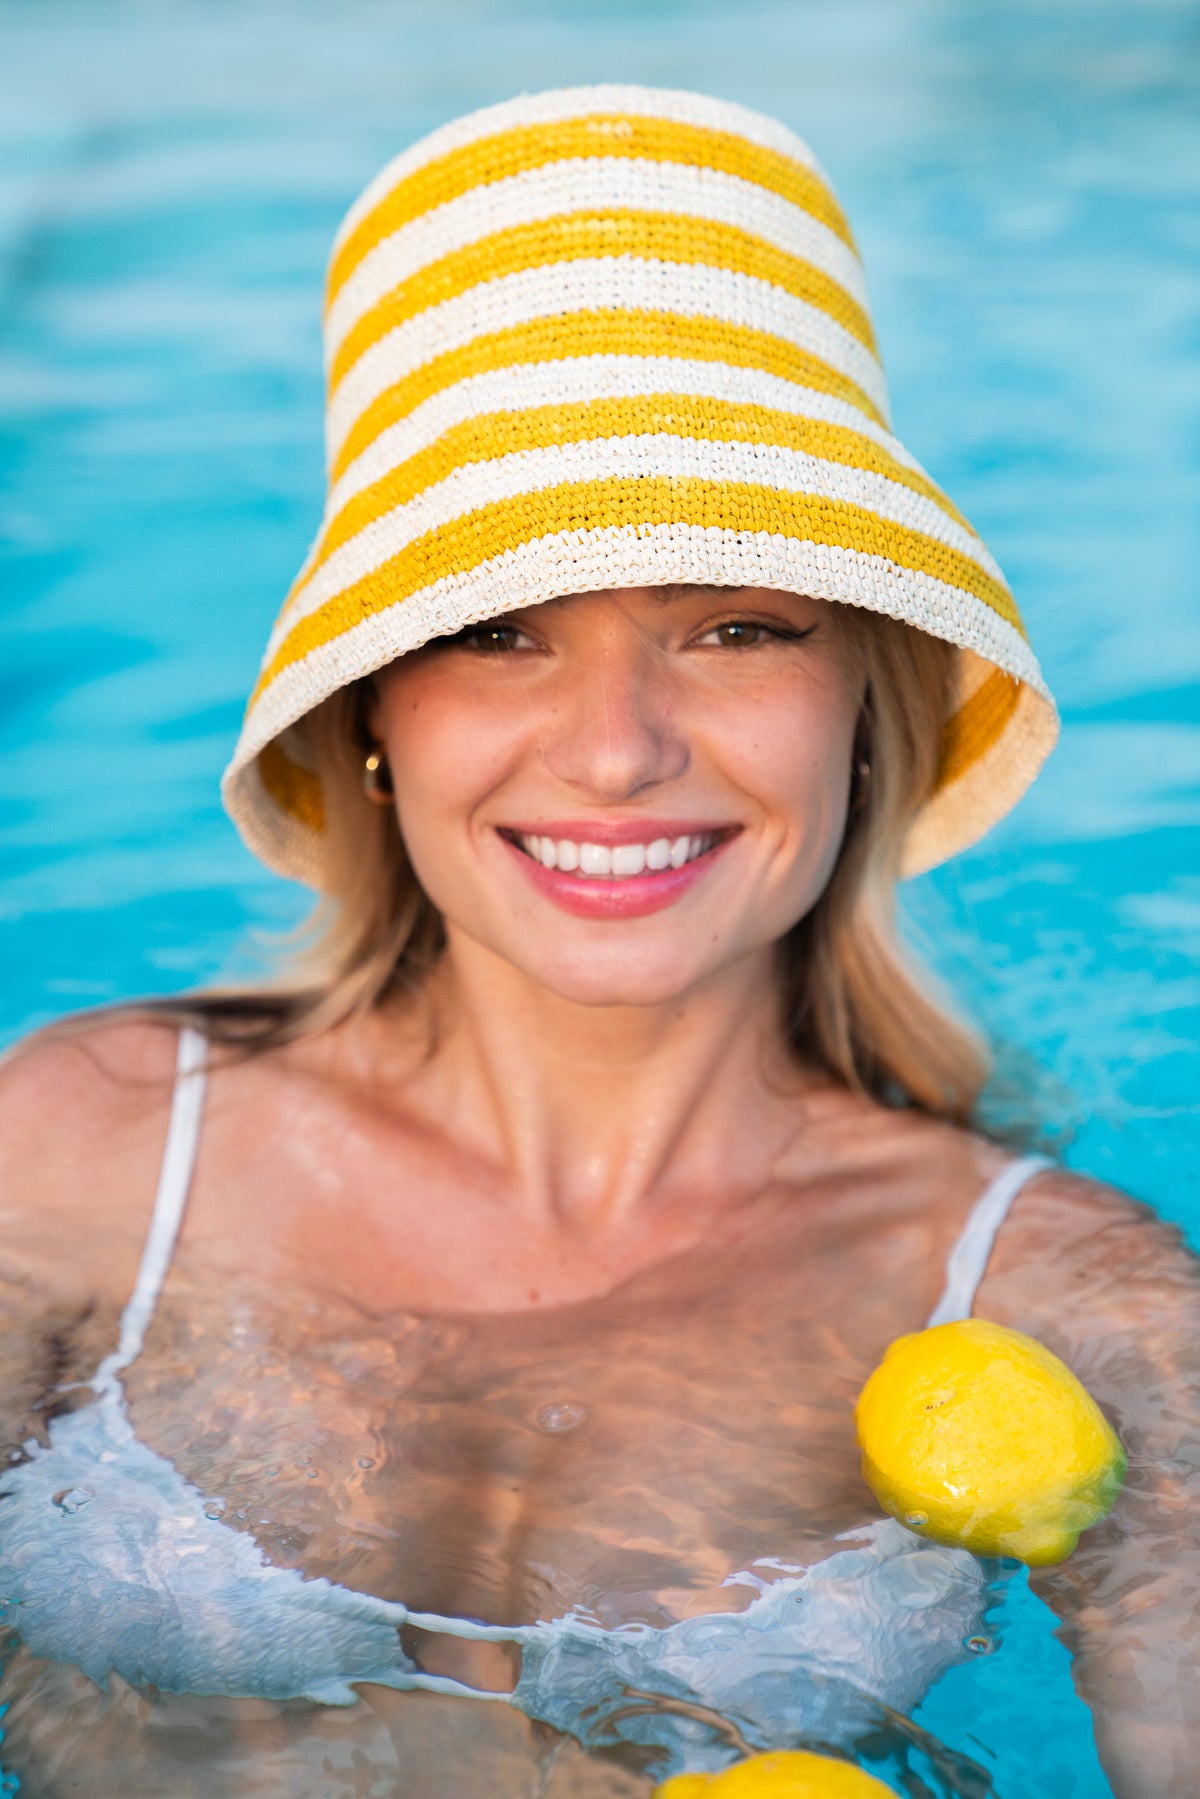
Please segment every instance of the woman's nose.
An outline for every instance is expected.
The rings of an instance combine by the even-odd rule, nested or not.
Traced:
[[[689,756],[667,654],[637,633],[613,632],[593,648],[593,654],[572,664],[556,685],[549,716],[541,720],[542,755],[550,772],[584,798],[609,805],[633,798],[662,783],[680,777],[688,767]]]

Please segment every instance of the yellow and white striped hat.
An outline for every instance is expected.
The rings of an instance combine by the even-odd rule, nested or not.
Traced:
[[[322,526],[273,631],[223,791],[249,847],[280,873],[321,885],[322,798],[305,741],[304,716],[330,694],[440,634],[563,594],[623,586],[694,583],[784,589],[887,613],[961,647],[958,693],[945,729],[940,777],[909,838],[906,871],[922,870],[975,841],[1017,801],[1053,745],[1058,720],[1007,584],[981,540],[888,429],[887,399],[854,242],[828,182],[806,145],[780,123],[736,105],[682,92],[602,85],[526,96],[443,126],[387,165],[350,210],[334,243],[326,306],[328,497]]]

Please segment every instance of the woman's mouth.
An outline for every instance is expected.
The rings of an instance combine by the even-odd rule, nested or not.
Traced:
[[[512,828],[498,831],[539,893],[560,909],[584,918],[620,920],[641,917],[672,905],[686,894],[718,860],[720,852],[739,834],[739,825],[685,830],[649,827],[644,837],[633,841],[611,826],[602,834],[625,839],[599,844],[581,828],[552,835]]]
[[[712,850],[724,833],[710,831],[673,837],[661,836],[646,841],[604,845],[593,842],[514,832],[512,839],[525,853],[544,868],[573,874],[582,879],[621,881],[681,868]]]

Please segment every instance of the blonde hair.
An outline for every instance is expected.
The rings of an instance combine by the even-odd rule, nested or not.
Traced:
[[[867,693],[856,756],[870,771],[858,780],[842,848],[831,879],[816,904],[779,945],[781,1024],[794,1053],[857,1092],[961,1123],[971,1117],[990,1069],[989,1055],[979,1035],[954,1014],[900,941],[894,905],[901,851],[908,826],[936,782],[944,723],[951,709],[956,649],[906,624],[855,608],[840,609],[866,669]],[[370,746],[365,726],[365,686],[359,682],[334,694],[309,714],[306,728],[324,800],[323,893],[302,947],[267,991],[202,995],[160,1008],[199,1024],[212,1039],[257,1050],[319,1033],[402,992],[415,993],[440,956],[444,941],[441,917],[421,888],[406,854],[393,810],[372,804],[363,790],[363,758]]]

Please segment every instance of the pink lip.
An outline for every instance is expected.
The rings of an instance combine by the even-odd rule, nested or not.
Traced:
[[[582,918],[620,920],[643,917],[672,905],[701,880],[738,833],[734,832],[719,841],[712,849],[678,869],[669,869],[620,880],[582,879],[572,873],[547,869],[502,834],[500,840],[518,861],[537,890],[560,909]],[[653,841],[648,823],[634,836],[626,826],[607,826],[607,833],[623,831],[624,835],[597,836],[595,824],[585,827],[555,827],[559,835],[577,841],[607,844]],[[673,827],[661,829],[654,827],[653,836],[701,835],[704,828]],[[552,835],[545,829],[521,833],[525,835]]]
[[[592,820],[560,820],[550,823],[505,823],[503,830],[517,836],[541,836],[606,847],[613,847],[631,843],[649,843],[661,838],[672,840],[685,836],[725,833],[734,836],[739,827],[726,824],[715,824],[710,820],[665,819],[639,816],[633,819],[611,822]]]

